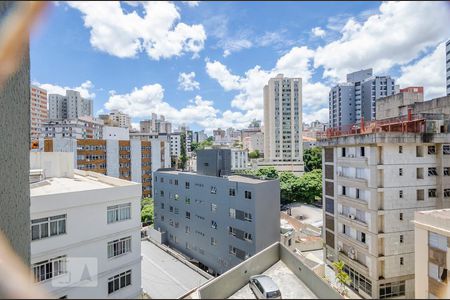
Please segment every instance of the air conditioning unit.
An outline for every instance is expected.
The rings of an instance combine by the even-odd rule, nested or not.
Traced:
[[[351,214],[349,214],[349,218],[353,220],[355,220],[355,215]]]
[[[349,258],[354,260],[355,258],[355,254],[350,252],[349,251],[348,256]]]

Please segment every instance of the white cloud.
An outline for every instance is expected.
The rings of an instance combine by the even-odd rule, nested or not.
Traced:
[[[179,88],[184,90],[185,91],[193,91],[194,89],[198,89],[201,87],[200,86],[199,82],[195,81],[195,76],[196,76],[195,72],[186,73],[182,72],[183,73],[179,73],[178,81],[179,85]]]
[[[67,2],[72,7],[79,10],[83,15],[85,27],[90,28],[90,43],[96,49],[121,58],[134,57],[139,53],[145,51],[150,58],[156,60],[182,55],[189,52],[196,56],[203,49],[206,38],[206,34],[202,25],[188,25],[178,21],[181,17],[177,8],[174,3],[154,1],[141,2],[132,9],[144,9],[144,17],[142,17],[134,10],[130,13],[124,12],[120,2],[74,2]]]
[[[393,66],[406,64],[422,53],[425,48],[434,46],[450,35],[450,8],[446,2],[384,2],[380,5],[379,12],[368,17],[364,22],[360,22],[354,18],[350,18],[341,30],[341,38],[317,49],[314,60],[315,68],[323,66],[325,70],[323,76],[338,78],[342,80],[347,73],[364,68],[373,67],[375,73],[387,71]]]
[[[195,7],[199,5],[200,1],[183,1],[181,2],[191,7]]]
[[[320,27],[314,27],[312,30],[312,34],[317,37],[324,37],[326,34],[325,30],[324,30]]]
[[[218,61],[210,62],[208,61],[206,65],[206,71],[209,76],[214,79],[218,81],[221,86],[227,91],[239,89],[240,85],[239,80],[239,76],[233,75],[231,73],[226,66],[222,64]]]
[[[303,113],[303,122],[308,123],[318,120],[321,122],[326,123],[328,122],[328,108],[324,108],[308,113]]]
[[[33,82],[31,83],[35,85],[46,90],[48,94],[55,94],[66,95],[66,90],[74,90],[80,92],[80,95],[85,98],[94,99],[96,95],[95,94],[92,90],[94,87],[93,83],[89,80],[84,81],[80,86],[75,87],[61,86],[48,83],[40,84],[42,83],[37,82]]]
[[[423,57],[423,58],[412,64],[401,68],[402,75],[397,79],[396,83],[400,84],[402,88],[409,86],[423,86],[425,93],[425,99],[429,99],[437,97],[444,96],[446,92],[445,85],[446,78],[445,77],[445,53],[445,43],[443,42],[431,53]]]

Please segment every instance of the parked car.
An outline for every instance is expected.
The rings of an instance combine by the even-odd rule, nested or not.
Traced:
[[[250,288],[258,299],[281,299],[281,293],[277,285],[270,276],[264,275],[256,275],[250,277],[249,282],[249,286]]]

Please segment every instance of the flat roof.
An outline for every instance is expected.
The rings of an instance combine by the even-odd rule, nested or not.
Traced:
[[[280,290],[282,299],[317,299],[318,297],[288,268],[284,262],[280,260],[277,262],[264,272],[261,274],[271,277],[272,279],[277,285]],[[256,299],[255,295],[251,290],[248,283],[239,290],[227,299]]]
[[[241,182],[255,184],[266,182],[271,180],[272,179],[268,179],[266,180],[247,176],[235,175],[230,175],[226,177],[216,177],[218,178],[227,179],[230,181]],[[166,174],[178,175],[183,174],[200,176],[215,177],[217,176],[211,176],[192,172],[188,172],[169,169],[161,169],[156,171],[159,173]]]
[[[44,195],[65,193],[101,189],[110,188],[120,186],[128,186],[140,184],[133,182],[117,178],[107,176],[97,173],[88,171],[74,170],[74,177],[51,177],[35,183],[30,184],[30,196],[39,196]]]
[[[143,290],[153,299],[177,299],[193,289],[198,287],[210,279],[195,271],[194,266],[190,267],[158,246],[147,240],[141,241],[141,253],[142,257],[141,272],[141,282]]]
[[[417,212],[418,215],[422,215],[431,216],[435,218],[438,218],[446,220],[450,220],[450,209],[439,209],[437,210],[421,211]]]

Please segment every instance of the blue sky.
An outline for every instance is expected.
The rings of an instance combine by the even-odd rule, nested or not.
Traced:
[[[131,115],[134,123],[150,117],[151,113],[163,114],[176,125],[184,123],[196,130],[205,128],[208,132],[217,127],[246,127],[252,118],[262,119],[262,88],[269,78],[280,72],[290,76],[303,78],[303,105],[304,121],[327,120],[327,96],[330,86],[344,79],[347,72],[373,66],[375,74],[391,74],[402,86],[423,84],[428,98],[444,95],[445,61],[442,42],[450,38],[450,5],[445,2],[422,3],[338,2],[191,2],[154,3],[134,2],[86,3],[58,2],[50,7],[31,39],[31,81],[47,89],[52,93],[60,93],[66,88],[76,89],[86,96],[94,97],[94,112],[119,109]]]

